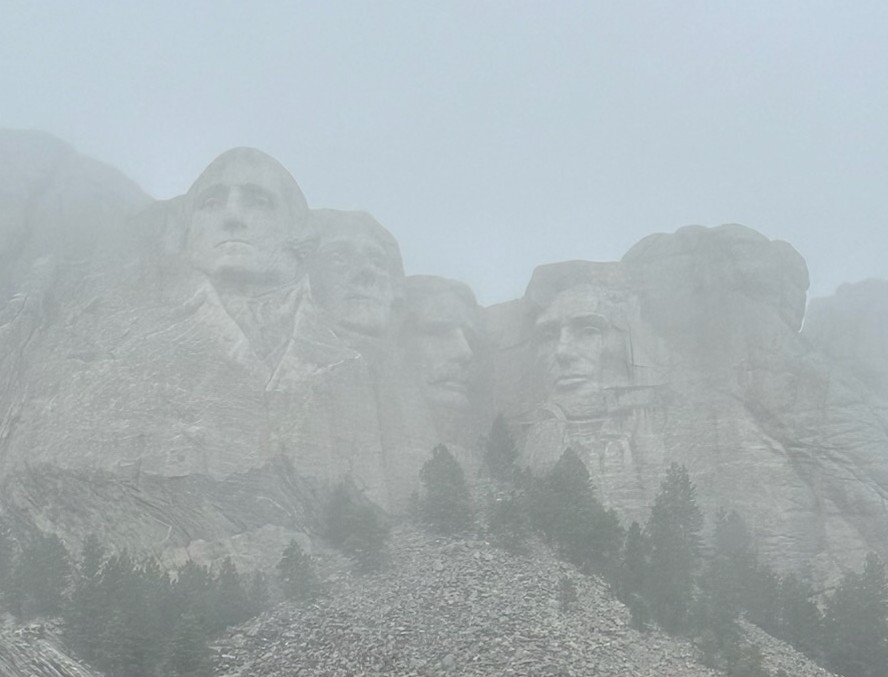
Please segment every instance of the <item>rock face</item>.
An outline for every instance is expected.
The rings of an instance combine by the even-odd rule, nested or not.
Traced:
[[[605,503],[621,510],[627,518],[643,520],[667,466],[676,461],[689,467],[704,506],[710,514],[719,508],[736,509],[754,529],[763,554],[780,566],[827,578],[845,566],[857,565],[868,550],[885,551],[884,466],[885,433],[869,396],[800,336],[808,280],[805,262],[787,243],[771,241],[746,227],[730,225],[717,228],[686,227],[671,235],[652,235],[631,249],[620,263],[565,262],[537,268],[522,300],[491,309],[490,317],[500,340],[495,381],[495,406],[509,413],[521,437],[524,462],[533,467],[551,466],[568,446],[584,459]]]
[[[20,629],[13,633],[8,633],[0,628],[0,675],[15,677],[26,675],[30,677],[103,677],[70,656],[63,647],[62,642],[54,634],[51,629],[41,625],[31,625]]]
[[[348,675],[436,676],[561,675],[715,677],[722,673],[703,667],[701,652],[688,641],[655,632],[639,632],[631,627],[629,610],[611,597],[607,585],[556,559],[541,546],[518,558],[479,541],[445,542],[404,529],[395,531],[391,567],[383,574],[359,577],[340,572],[326,577],[330,593],[308,607],[286,604],[233,631],[217,643],[213,674],[246,677],[287,674]],[[762,649],[764,667],[773,673],[781,669],[792,676],[827,677],[831,674],[751,626],[743,633]],[[575,586],[577,600],[565,604],[562,592],[566,580]]]
[[[367,213],[310,208],[296,181],[276,160],[255,149],[234,149],[215,159],[181,198],[154,202],[123,177],[44,135],[5,132],[0,142],[0,504],[16,524],[57,532],[74,547],[91,530],[117,545],[177,560],[235,555],[239,566],[255,566],[279,553],[282,542],[314,533],[326,495],[338,482],[349,481],[390,513],[404,511],[423,463],[437,443],[447,443],[472,479],[480,473],[480,441],[495,413],[504,412],[520,441],[521,462],[538,472],[552,465],[568,445],[584,458],[604,502],[642,521],[670,462],[687,465],[706,509],[738,509],[758,535],[762,553],[784,568],[807,567],[824,579],[859,563],[867,550],[888,554],[888,455],[888,355],[883,348],[888,318],[888,282],[841,289],[836,299],[813,303],[802,333],[808,280],[806,264],[793,248],[742,226],[690,227],[642,239],[620,262],[569,261],[536,268],[522,299],[481,310],[470,289],[458,282],[425,276],[405,277],[397,240]]]

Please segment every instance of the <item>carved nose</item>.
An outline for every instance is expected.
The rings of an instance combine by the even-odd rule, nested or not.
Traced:
[[[453,333],[450,344],[451,346],[451,354],[452,360],[461,364],[468,364],[474,354],[467,340],[464,332],[460,329],[456,329]]]
[[[227,232],[235,232],[241,230],[246,230],[247,226],[245,221],[239,218],[227,218],[223,223],[222,229]]]
[[[561,364],[567,364],[575,360],[577,356],[574,344],[570,337],[564,332],[562,332],[556,345],[555,352],[555,359]]]
[[[368,265],[365,265],[357,272],[353,279],[358,284],[362,286],[372,286],[377,281],[378,277],[374,269]]]
[[[368,259],[360,260],[359,266],[352,279],[354,283],[366,287],[370,287],[378,284],[385,277],[385,271],[378,265]]]

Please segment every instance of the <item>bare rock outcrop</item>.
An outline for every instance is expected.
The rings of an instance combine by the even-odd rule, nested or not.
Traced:
[[[523,463],[535,468],[549,467],[568,446],[583,458],[605,503],[620,510],[627,519],[644,519],[667,466],[674,461],[688,466],[707,512],[722,508],[738,510],[755,531],[763,554],[780,567],[829,578],[845,567],[858,567],[867,551],[886,552],[884,499],[886,460],[877,453],[888,441],[871,397],[831,367],[829,356],[819,354],[800,336],[808,278],[804,261],[786,242],[772,241],[744,226],[729,225],[711,229],[694,226],[642,239],[619,263],[566,262],[539,267],[534,274],[523,299],[487,311],[499,341],[494,395],[497,406],[510,414],[522,443]]]
[[[841,289],[835,300],[813,303],[802,334],[808,276],[804,260],[791,246],[735,224],[711,228],[693,226],[646,237],[617,262],[569,261],[536,269],[522,299],[482,310],[465,284],[439,278],[406,275],[396,238],[367,213],[311,208],[296,181],[277,161],[257,149],[235,148],[213,161],[184,195],[164,203],[151,200],[127,179],[44,134],[0,133],[0,503],[17,524],[55,531],[73,546],[92,530],[118,545],[178,560],[193,552],[268,551],[292,536],[312,533],[329,489],[346,480],[392,514],[404,511],[430,449],[444,441],[473,479],[480,471],[480,441],[495,413],[504,412],[519,437],[523,464],[538,470],[551,466],[569,445],[584,459],[603,499],[629,519],[643,520],[669,463],[686,464],[707,510],[737,509],[756,532],[762,553],[784,569],[807,567],[824,580],[860,563],[867,550],[888,554],[888,424],[888,356],[883,349],[888,303],[885,282]]]

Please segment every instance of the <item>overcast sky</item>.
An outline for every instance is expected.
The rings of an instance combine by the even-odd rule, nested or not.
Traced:
[[[831,293],[840,282],[888,276],[888,4],[883,1],[604,2],[432,1],[369,2],[166,2],[128,3],[0,0],[0,126],[48,130],[87,154],[118,167],[158,199],[182,193],[210,160],[226,148],[248,144],[270,152],[293,172],[312,206],[368,210],[398,237],[408,272],[450,276],[470,283],[484,304],[521,295],[535,265],[566,259],[615,260],[644,235],[687,225],[738,222],[794,244],[809,262],[814,296]]]

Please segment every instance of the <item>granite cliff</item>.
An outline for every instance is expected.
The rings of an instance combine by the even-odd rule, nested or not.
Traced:
[[[309,546],[323,499],[338,482],[349,481],[390,514],[403,513],[431,447],[444,441],[473,478],[480,472],[480,441],[496,412],[504,413],[520,442],[522,463],[538,471],[552,464],[568,445],[583,457],[604,502],[631,520],[644,517],[665,470],[675,460],[688,466],[706,509],[731,508],[746,516],[767,559],[782,569],[805,568],[821,580],[858,565],[868,550],[888,556],[888,420],[884,328],[888,323],[888,283],[874,282],[841,289],[835,298],[813,302],[806,318],[807,267],[794,248],[742,226],[691,227],[642,239],[617,263],[574,261],[537,267],[522,298],[483,310],[461,282],[405,274],[396,238],[367,213],[311,208],[293,177],[274,159],[254,149],[233,149],[214,160],[181,198],[154,202],[124,177],[43,134],[2,132],[0,147],[0,503],[15,526],[56,532],[74,549],[88,532],[99,533],[109,544],[178,561],[233,556],[240,568],[262,567],[294,536]]]

